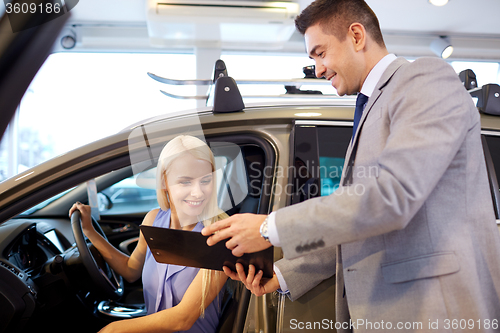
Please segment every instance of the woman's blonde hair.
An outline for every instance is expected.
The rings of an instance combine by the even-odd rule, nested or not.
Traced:
[[[214,188],[210,197],[205,207],[199,217],[199,220],[206,226],[223,219],[229,217],[226,213],[219,209],[217,202],[217,197],[215,165],[215,161],[213,153],[206,143],[198,138],[187,135],[180,135],[171,140],[166,144],[161,153],[158,162],[156,174],[156,178],[157,186],[156,185],[157,200],[162,210],[167,211],[170,207],[170,202],[168,198],[166,176],[170,170],[172,164],[175,159],[185,154],[190,154],[197,159],[206,161],[210,163],[212,167],[213,176],[212,181]],[[207,270],[209,269],[202,269],[203,273],[201,309],[201,315],[204,316],[205,306],[205,301],[208,295],[212,283],[219,284],[219,280],[223,276],[222,272]]]

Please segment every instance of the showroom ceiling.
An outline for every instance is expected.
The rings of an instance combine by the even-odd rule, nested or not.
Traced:
[[[429,48],[430,42],[439,35],[448,36],[456,49],[451,58],[460,59],[479,59],[500,61],[500,20],[497,15],[500,11],[500,0],[450,0],[448,4],[442,7],[433,6],[426,0],[366,0],[378,16],[389,51],[404,56],[413,57],[433,55]],[[152,51],[165,52],[165,49],[154,49],[150,47],[146,23],[146,0],[86,0],[80,2],[72,11],[72,17],[69,24],[73,25],[79,42],[73,51],[83,50],[120,51]],[[285,52],[303,52],[303,37],[296,32],[281,50],[270,50],[262,49],[262,51]],[[312,1],[306,0],[299,0],[302,9]]]

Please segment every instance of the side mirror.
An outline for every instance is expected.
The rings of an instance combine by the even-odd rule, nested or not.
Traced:
[[[98,207],[100,212],[103,212],[112,208],[113,207],[113,203],[112,203],[110,198],[105,193],[99,192],[98,194],[97,192],[98,202]]]

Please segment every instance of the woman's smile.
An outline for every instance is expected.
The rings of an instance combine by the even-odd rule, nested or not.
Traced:
[[[184,200],[184,202],[186,202],[189,206],[196,207],[201,205],[204,201],[204,200],[195,201],[189,200]]]

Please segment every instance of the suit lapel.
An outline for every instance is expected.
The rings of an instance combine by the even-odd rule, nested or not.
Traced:
[[[343,177],[345,177],[348,170],[354,164],[350,164],[351,157],[355,159],[355,147],[358,139],[362,130],[362,127],[369,113],[383,92],[383,89],[388,83],[392,77],[396,72],[403,64],[408,63],[407,59],[402,58],[398,58],[392,62],[384,72],[381,78],[377,84],[373,94],[369,97],[368,102],[363,113],[354,138],[352,138],[351,143],[348,148],[346,155],[346,162],[344,166],[344,170]],[[343,180],[340,182],[343,184]]]

